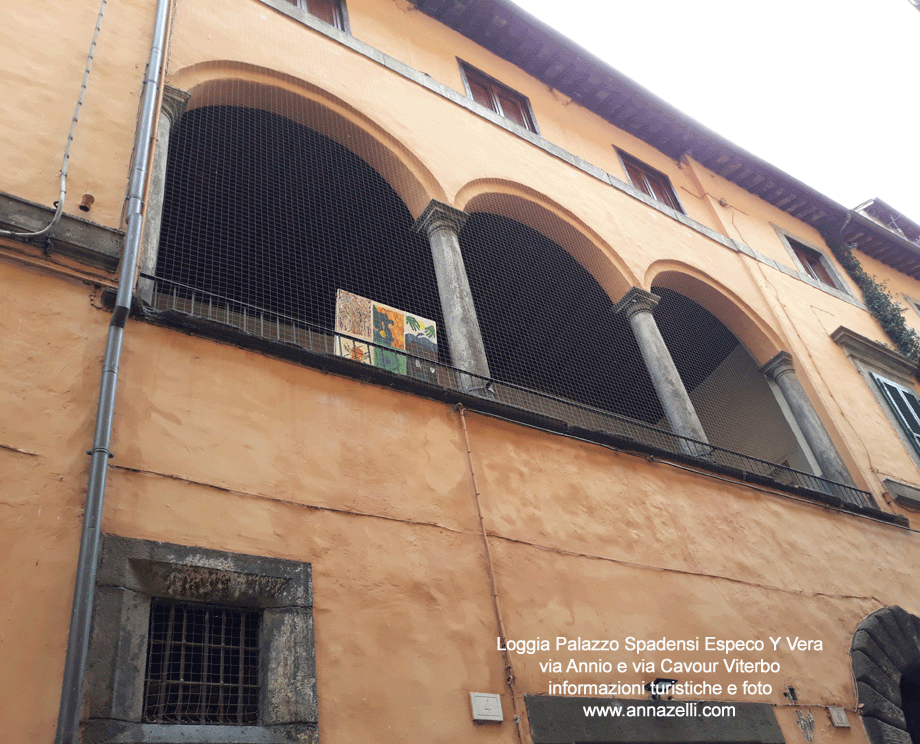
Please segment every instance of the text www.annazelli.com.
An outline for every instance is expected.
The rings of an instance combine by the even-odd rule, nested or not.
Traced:
[[[691,703],[683,703],[675,705],[668,705],[651,703],[642,705],[605,705],[583,706],[584,716],[590,717],[660,718],[665,717],[672,717],[685,718],[689,717],[726,718],[735,716],[735,705],[723,705]]]

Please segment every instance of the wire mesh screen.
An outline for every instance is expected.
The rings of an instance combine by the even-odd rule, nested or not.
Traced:
[[[243,725],[257,723],[259,719],[259,648],[260,612],[237,608],[185,603],[156,599],[151,602],[147,667],[144,698],[144,720],[153,723],[173,723]]]
[[[725,325],[705,308],[672,288],[653,287],[653,292],[661,298],[654,312],[655,319],[710,443],[769,462],[808,472],[813,468],[781,407],[779,400],[749,353]]]
[[[171,136],[162,228],[156,273],[158,307],[187,310],[269,338],[294,342],[296,334],[325,336],[332,343],[338,289],[394,307],[404,309],[443,325],[431,254],[426,239],[412,231],[413,218],[394,191],[379,174],[344,146],[304,125],[274,113],[250,107],[210,106],[187,112]],[[449,359],[448,343],[443,333],[437,345],[443,361]]]
[[[590,273],[564,249],[534,229],[510,218],[486,213],[473,213],[459,236],[489,362],[493,377],[650,424],[667,424],[635,340],[624,316],[613,314],[613,303]]]
[[[153,307],[202,318],[261,339],[410,376],[428,386],[467,393],[476,389],[494,403],[561,421],[565,426],[605,434],[767,478],[831,492],[808,472],[812,469],[770,391],[741,345],[720,322],[675,287],[661,288],[655,318],[710,440],[699,446],[671,429],[627,318],[612,311],[613,263],[561,217],[522,197],[472,198],[459,240],[492,379],[479,379],[454,367],[442,307],[452,308],[449,291],[442,304],[428,237],[412,227],[438,188],[412,152],[422,152],[445,184],[453,178],[451,166],[478,146],[464,137],[471,113],[311,29],[303,2],[273,8],[259,0],[237,0],[215,20],[206,0],[177,0],[170,49],[170,71],[212,67],[220,73],[191,90],[190,106],[171,131],[161,233],[150,297]],[[408,338],[410,326],[419,352],[394,342],[397,330]],[[373,315],[373,334],[353,331]],[[441,127],[457,133],[457,141],[440,136]]]

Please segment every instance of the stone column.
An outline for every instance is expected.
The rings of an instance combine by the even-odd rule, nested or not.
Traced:
[[[632,287],[614,307],[614,312],[625,314],[631,327],[660,402],[673,433],[680,436],[706,443],[708,440],[668,349],[665,344],[652,313],[659,301],[659,297],[638,287]],[[681,441],[681,450],[695,456],[706,454],[688,442]]]
[[[454,367],[485,378],[491,378],[477,316],[459,244],[459,232],[468,217],[466,213],[433,199],[415,223],[413,229],[428,236],[431,248],[443,317],[451,352],[451,360]],[[481,388],[485,382],[465,376],[460,385],[466,390]]]
[[[185,111],[190,94],[167,85],[163,92],[161,109],[159,115],[154,152],[150,162],[150,182],[145,206],[143,232],[138,265],[140,273],[154,275],[156,267],[164,197],[169,140],[172,127],[179,119]],[[139,276],[136,293],[139,299],[148,304],[153,304],[154,281]]]
[[[856,487],[828,432],[821,421],[806,394],[793,368],[791,355],[782,350],[761,368],[761,372],[777,384],[822,471],[822,477],[835,482]]]

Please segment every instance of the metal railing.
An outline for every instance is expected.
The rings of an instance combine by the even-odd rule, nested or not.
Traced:
[[[643,451],[685,459],[704,469],[723,471],[743,480],[757,481],[793,490],[804,489],[860,508],[876,508],[870,493],[780,464],[678,435],[666,429],[618,414],[504,381],[481,377],[437,361],[415,357],[407,353],[342,334],[300,319],[204,291],[187,285],[142,274],[143,278],[154,282],[153,309],[173,311],[235,328],[247,335],[295,347],[317,355],[342,358],[348,364],[336,340],[349,338],[361,345],[406,358],[406,377],[438,391],[450,391],[477,398],[488,412],[503,411],[511,418],[524,413],[529,420],[535,415],[551,428],[579,436],[601,436],[613,440],[625,448],[632,446]],[[352,360],[353,364],[370,373],[368,360]],[[373,371],[382,375],[396,374],[379,368]]]

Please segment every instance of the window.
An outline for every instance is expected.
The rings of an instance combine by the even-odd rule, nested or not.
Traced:
[[[904,386],[875,373],[871,373],[883,396],[915,451],[920,455],[920,400],[914,391]]]
[[[344,2],[341,0],[286,0],[286,2],[341,30],[347,30]]]
[[[617,150],[629,179],[633,186],[647,195],[679,212],[684,212],[680,204],[667,176],[659,172],[621,151]]]
[[[496,113],[533,132],[538,133],[535,121],[528,100],[523,96],[477,70],[461,62],[461,70],[467,90],[468,95],[478,103],[490,109]]]
[[[256,724],[259,716],[259,638],[262,611],[244,608],[156,599],[151,602],[144,700],[144,722],[156,723],[219,724]]]
[[[920,316],[920,301],[917,300],[908,295],[904,294],[905,299],[911,308]]]
[[[814,284],[840,291],[849,294],[847,286],[828,259],[821,250],[809,245],[802,241],[793,237],[780,228],[774,225],[774,228],[785,246],[796,270]]]
[[[315,741],[318,723],[313,632],[311,568],[307,563],[103,535],[87,670],[84,741],[170,741],[248,744],[275,740],[272,733],[279,726],[298,741]]]
[[[837,283],[831,275],[826,264],[826,260],[821,253],[807,247],[791,238],[787,238],[791,250],[804,272],[813,279],[834,288],[838,288]]]
[[[920,468],[920,400],[914,390],[916,364],[896,351],[842,326],[832,332],[831,337],[843,349],[865,381],[878,405],[878,411],[885,416],[880,422],[888,421],[893,431],[903,443],[907,452],[917,467]],[[879,417],[867,409],[863,414],[866,426],[874,426]]]

